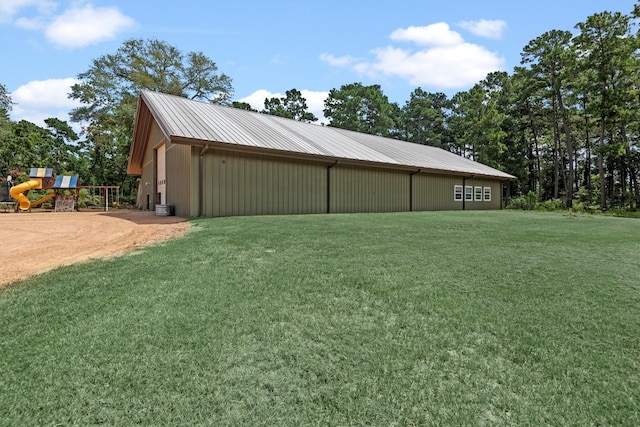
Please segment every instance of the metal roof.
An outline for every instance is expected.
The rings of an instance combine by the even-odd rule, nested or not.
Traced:
[[[233,108],[150,91],[142,91],[140,98],[130,162],[135,161],[134,154],[143,152],[136,144],[146,144],[144,136],[149,130],[139,129],[141,122],[149,123],[138,115],[147,109],[140,108],[143,102],[170,142],[204,146],[208,144],[223,144],[229,148],[233,147],[259,151],[265,153],[272,150],[277,151],[278,155],[289,154],[332,161],[363,162],[378,166],[491,177],[503,179],[514,179],[511,175],[439,148],[399,140],[297,121],[280,117]],[[136,171],[130,164],[129,173]]]
[[[55,181],[52,188],[57,189],[73,189],[77,188],[78,180],[78,176],[64,176],[58,175],[60,176],[56,176]]]
[[[34,178],[51,178],[54,176],[52,168],[31,168],[30,171],[29,177]]]

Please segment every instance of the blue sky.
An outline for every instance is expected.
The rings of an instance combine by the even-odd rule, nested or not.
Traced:
[[[351,83],[379,84],[390,100],[402,106],[416,87],[432,92],[443,92],[450,96],[468,89],[492,71],[512,71],[520,62],[520,52],[529,41],[552,29],[575,31],[574,26],[593,14],[607,10],[629,14],[637,0],[367,0],[297,0],[1,0],[0,5],[0,81],[11,93],[15,105],[11,114],[11,120],[25,119],[42,126],[45,118],[56,117],[67,121],[69,111],[77,105],[66,96],[77,75],[89,68],[93,59],[115,52],[125,40],[132,38],[157,38],[185,52],[202,52],[216,63],[220,71],[233,78],[234,100],[249,102],[255,109],[262,109],[265,97],[280,96],[294,87],[303,93],[312,112],[321,118],[324,100],[329,90]]]

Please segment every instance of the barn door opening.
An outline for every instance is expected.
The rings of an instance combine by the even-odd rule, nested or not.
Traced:
[[[165,144],[163,143],[157,147],[156,152],[156,167],[157,175],[155,204],[167,204],[166,183],[166,161]]]

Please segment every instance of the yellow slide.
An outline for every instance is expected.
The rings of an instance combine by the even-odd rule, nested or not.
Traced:
[[[29,209],[31,206],[31,201],[22,193],[31,189],[42,189],[42,180],[38,178],[33,178],[28,181],[21,184],[15,186],[10,189],[10,196],[19,202],[19,208],[24,211]]]
[[[35,207],[38,206],[46,201],[47,201],[55,197],[56,196],[56,192],[52,192],[48,194],[36,201],[32,202],[31,203],[31,207]]]

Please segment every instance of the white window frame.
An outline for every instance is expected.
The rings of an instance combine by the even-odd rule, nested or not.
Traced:
[[[473,201],[473,186],[466,186],[465,189],[465,193],[464,198],[465,196],[465,201]]]
[[[483,188],[479,186],[475,186],[474,189],[474,201],[482,201],[483,199]]]
[[[491,187],[484,187],[483,192],[483,200],[486,201],[491,201]]]
[[[454,201],[463,201],[464,194],[462,185],[454,185]]]

